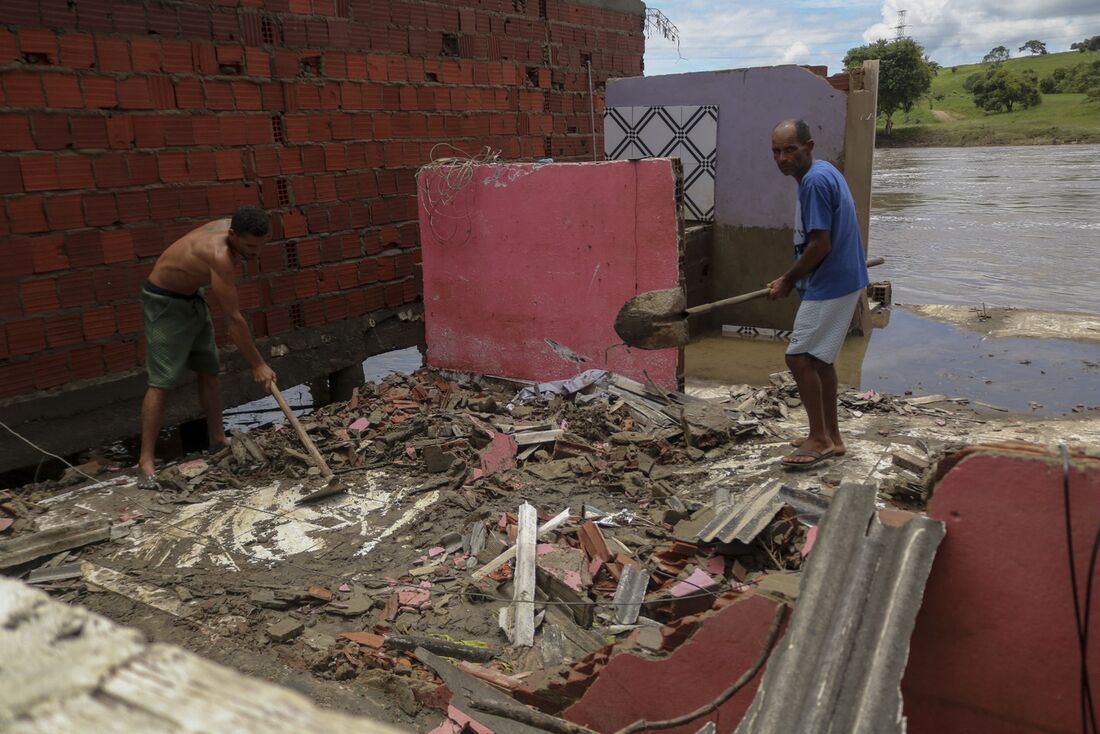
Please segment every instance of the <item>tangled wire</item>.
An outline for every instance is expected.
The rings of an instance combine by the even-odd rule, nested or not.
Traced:
[[[500,152],[487,147],[475,156],[470,156],[460,149],[447,143],[440,143],[432,148],[431,155],[432,162],[423,167],[417,177],[418,191],[428,217],[428,225],[437,242],[451,243],[463,228],[465,232],[459,245],[465,243],[471,235],[471,202],[468,195],[462,198],[462,211],[456,215],[453,210],[460,196],[473,178],[475,166],[498,163]],[[461,155],[436,157],[439,148],[446,148]],[[448,224],[444,233],[440,232],[436,222]],[[436,171],[434,175],[423,175],[428,170]]]

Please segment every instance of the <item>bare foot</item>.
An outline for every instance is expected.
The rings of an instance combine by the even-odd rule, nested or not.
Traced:
[[[840,438],[833,438],[832,441],[833,451],[833,455],[838,456],[843,456],[846,452],[846,446]],[[790,446],[797,448],[801,447],[807,438],[803,437],[801,438],[797,438],[790,441]]]

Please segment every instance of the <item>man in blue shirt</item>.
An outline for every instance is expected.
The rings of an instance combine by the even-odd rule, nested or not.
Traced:
[[[795,263],[786,273],[769,283],[769,299],[785,298],[797,287],[802,297],[785,360],[793,375],[808,415],[809,435],[791,443],[798,448],[781,462],[786,469],[806,469],[845,452],[837,417],[837,377],[834,364],[853,317],[861,293],[868,285],[866,263],[854,202],[843,175],[830,162],[813,160],[814,143],[808,124],[791,118],[778,124],[772,134],[772,154],[781,173],[794,177],[799,183],[795,222]]]

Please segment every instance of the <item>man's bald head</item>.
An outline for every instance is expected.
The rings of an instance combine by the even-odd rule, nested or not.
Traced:
[[[812,140],[812,134],[809,126],[803,119],[797,118],[788,118],[777,124],[773,130],[773,133],[788,128],[793,128],[798,142],[804,144]]]

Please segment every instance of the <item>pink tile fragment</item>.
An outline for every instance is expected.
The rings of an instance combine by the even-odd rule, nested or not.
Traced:
[[[364,417],[360,417],[348,426],[349,430],[361,432],[367,429],[370,425],[370,421]]]
[[[537,556],[541,556],[550,553],[552,553],[558,550],[558,546],[554,544],[548,543],[539,543],[536,547]]]
[[[680,597],[705,590],[709,590],[715,586],[715,581],[705,572],[701,569],[697,568],[688,578],[674,585],[670,590],[670,594],[675,597]]]
[[[437,557],[445,552],[445,548],[441,546],[431,547],[428,551],[428,557],[431,558]]]
[[[10,518],[0,518],[0,532],[4,531],[13,524],[14,520]]]
[[[344,584],[339,585],[338,590],[342,592],[350,592],[352,587],[348,584],[344,583]]]
[[[489,476],[499,472],[508,470],[516,467],[516,455],[518,447],[516,441],[512,436],[501,433],[494,433],[490,443],[481,453],[480,460],[481,469],[484,476]]]
[[[818,526],[811,526],[807,532],[806,538],[800,552],[803,557],[807,557],[815,544],[818,530]]]

